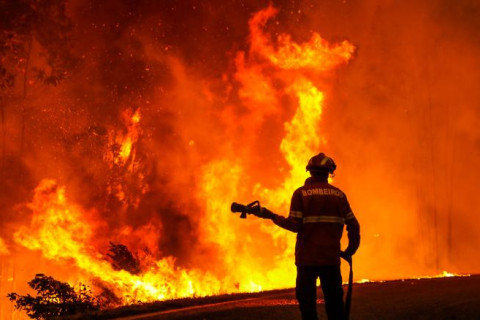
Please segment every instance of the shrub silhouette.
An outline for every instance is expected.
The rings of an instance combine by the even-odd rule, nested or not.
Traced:
[[[22,296],[16,293],[10,293],[7,295],[10,300],[15,302],[15,309],[24,310],[30,318],[40,320],[58,319],[58,317],[91,311],[95,311],[100,309],[97,299],[92,297],[91,293],[85,285],[80,285],[80,289],[77,293],[68,283],[58,281],[51,277],[41,274],[37,274],[34,279],[28,282],[29,286],[38,293],[35,297],[29,294]]]

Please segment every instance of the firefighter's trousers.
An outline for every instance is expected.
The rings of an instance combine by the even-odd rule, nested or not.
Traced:
[[[320,278],[321,287],[323,292],[326,312],[329,320],[345,320],[345,309],[343,299],[342,279],[341,275],[340,266],[297,266],[296,295],[300,308],[302,320],[318,320],[316,305],[316,279]]]

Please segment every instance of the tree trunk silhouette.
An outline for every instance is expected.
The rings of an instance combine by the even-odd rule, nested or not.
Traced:
[[[0,154],[1,152],[0,167],[0,179],[4,180],[5,178],[6,153],[6,132],[5,113],[5,109],[4,102],[2,97],[0,97],[0,123],[1,127],[0,131],[1,139],[1,147]],[[0,190],[0,193],[4,191],[2,186],[2,190]],[[0,185],[4,186],[4,183]]]
[[[28,74],[31,55],[32,47],[32,38],[30,35],[27,42],[25,67],[23,81],[22,103],[21,106],[21,127],[20,148],[19,152],[21,157],[23,154],[25,142],[25,138],[26,116],[26,102],[28,87]]]

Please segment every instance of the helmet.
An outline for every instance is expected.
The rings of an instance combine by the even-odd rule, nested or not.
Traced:
[[[336,165],[332,158],[331,158],[327,156],[323,153],[319,153],[319,154],[312,157],[309,161],[306,167],[307,172],[308,171],[324,171],[333,174],[336,168]]]

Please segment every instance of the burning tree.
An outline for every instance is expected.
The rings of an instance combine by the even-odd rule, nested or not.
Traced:
[[[125,270],[132,274],[138,274],[141,272],[139,260],[129,251],[128,247],[122,244],[115,244],[111,242],[108,244],[110,245],[109,252],[107,255],[110,259],[111,264],[115,270]]]

